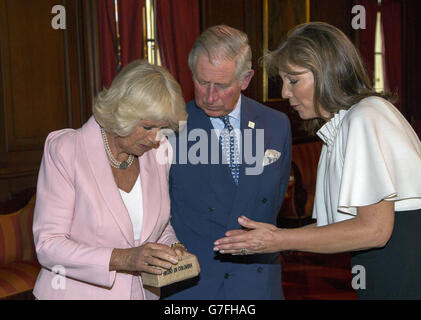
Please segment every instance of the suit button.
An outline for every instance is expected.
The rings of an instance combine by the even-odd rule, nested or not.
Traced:
[[[228,279],[229,278],[229,274],[227,273],[225,273],[224,276],[225,279]]]
[[[258,273],[261,273],[263,271],[262,267],[258,267],[257,270]]]
[[[212,212],[216,209],[213,207],[208,207],[208,211],[211,212]]]
[[[265,196],[261,201],[262,203],[266,203],[267,202],[267,198]]]

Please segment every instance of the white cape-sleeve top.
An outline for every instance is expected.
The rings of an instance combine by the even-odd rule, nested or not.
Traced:
[[[353,218],[357,213],[357,207],[374,204],[382,200],[394,201],[395,211],[402,211],[413,210],[421,208],[421,143],[413,129],[399,111],[390,102],[378,97],[370,97],[362,100],[347,110],[341,110],[316,133],[324,142],[319,160],[313,218],[317,219],[317,225],[321,226]]]

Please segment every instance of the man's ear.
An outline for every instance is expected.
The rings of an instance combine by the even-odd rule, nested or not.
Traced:
[[[250,69],[250,70],[247,75],[244,79],[241,84],[241,89],[242,91],[247,89],[248,86],[251,80],[254,75],[254,70]]]

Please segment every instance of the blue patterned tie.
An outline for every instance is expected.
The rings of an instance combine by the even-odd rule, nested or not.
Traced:
[[[238,151],[236,154],[236,143],[234,135],[233,128],[229,121],[229,116],[223,116],[219,118],[224,122],[225,126],[220,135],[219,140],[221,144],[223,152],[229,157],[229,167],[231,171],[232,176],[236,185],[238,185],[239,179],[239,170]],[[229,152],[225,149],[229,146]],[[229,144],[227,143],[229,138]]]

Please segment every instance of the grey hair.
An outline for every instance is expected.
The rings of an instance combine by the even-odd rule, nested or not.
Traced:
[[[195,68],[198,57],[203,54],[207,55],[211,63],[219,59],[235,60],[236,64],[236,79],[242,81],[248,74],[252,66],[252,52],[248,40],[247,34],[241,31],[225,25],[217,25],[211,27],[206,30],[198,37],[193,46],[188,58],[189,67],[194,76],[195,73]]]
[[[180,86],[177,82],[165,68],[147,63],[147,61],[137,60],[132,62],[122,69],[113,81],[110,88],[102,90],[94,100],[93,107],[93,113],[96,120],[107,132],[121,136],[127,136],[131,134],[141,119],[150,121],[163,122],[168,122],[171,129],[178,132],[179,122],[187,120],[187,115],[185,107],[185,103]]]

